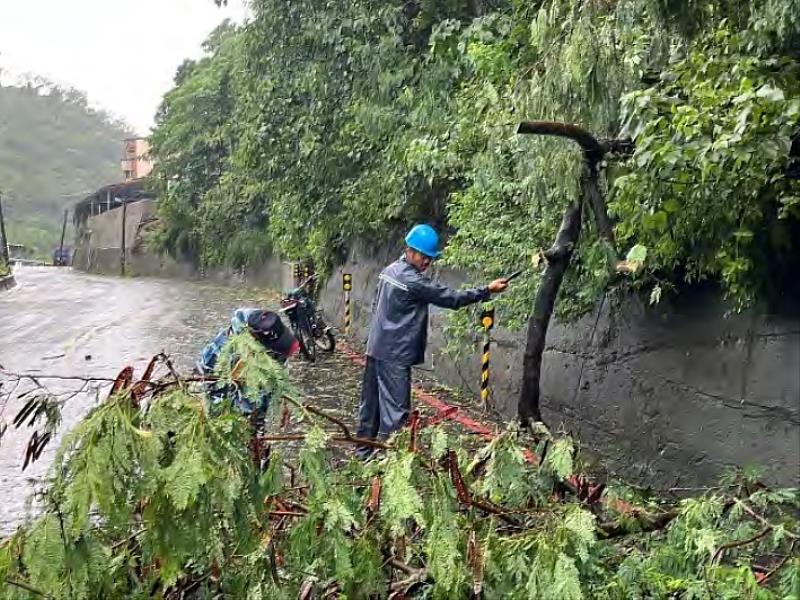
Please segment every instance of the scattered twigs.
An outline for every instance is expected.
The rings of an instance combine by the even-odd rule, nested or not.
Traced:
[[[727,549],[728,550],[751,544],[761,539],[767,535],[773,530],[772,526],[765,526],[761,531],[747,539],[730,542],[721,545],[715,552],[710,563],[713,565],[718,565]]]
[[[118,548],[127,544],[146,532],[148,528],[142,528],[129,536],[113,544],[111,547],[112,550],[116,550]]]
[[[29,380],[37,384],[42,387],[38,382],[40,380],[55,380],[70,381],[93,382],[113,383],[116,378],[102,377],[91,377],[64,375],[41,374],[35,373],[14,373],[0,368],[0,374],[12,381],[19,380]]]
[[[459,502],[466,508],[475,507],[486,512],[497,516],[502,520],[512,526],[519,527],[521,523],[509,516],[508,511],[489,502],[472,495],[464,481],[459,468],[456,454],[453,450],[449,450],[447,458],[448,471],[452,482],[455,488]]]
[[[108,395],[109,399],[116,394],[128,389],[131,385],[133,378],[133,367],[127,366],[122,369],[115,380]]]
[[[794,549],[796,544],[796,540],[793,540],[787,553],[781,560],[777,565],[770,570],[760,579],[759,584],[764,585],[781,569],[782,569],[791,557],[794,556]]]
[[[337,442],[368,446],[380,449],[388,450],[394,448],[390,445],[376,440],[356,437],[332,436],[330,440]],[[262,436],[262,440],[266,442],[301,441],[306,440],[306,435],[302,434],[284,434],[282,435],[272,435]]]
[[[380,507],[382,488],[382,483],[379,476],[375,476],[372,481],[370,487],[370,492],[367,504],[367,508],[368,520],[370,520],[378,514]]]
[[[48,594],[31,586],[26,583],[9,578],[5,578],[5,582],[10,585],[26,591],[35,595],[46,598],[50,597]]]
[[[395,557],[389,558],[388,564],[392,567],[396,569],[401,571],[407,575],[413,575],[417,574],[425,569],[420,569],[414,568],[406,564]]]
[[[641,532],[657,531],[664,528],[680,514],[676,508],[656,515],[640,516],[638,518]],[[627,535],[631,532],[630,528],[620,521],[603,523],[598,525],[598,529],[605,534],[608,539]]]
[[[347,425],[340,419],[308,403],[304,404],[289,396],[285,396],[282,398],[305,412],[315,415],[332,423],[340,429],[343,435],[339,436],[334,436],[330,439],[339,442],[351,443],[381,449],[392,449],[391,445],[380,441],[358,437],[353,435]],[[298,434],[296,435],[284,435],[264,436],[264,441],[299,441],[305,439],[305,435]]]
[[[388,564],[392,567],[406,574],[408,578],[392,583],[390,586],[391,598],[402,598],[404,594],[414,586],[431,580],[427,569],[416,569],[395,558],[391,558]]]
[[[744,512],[763,525],[774,529],[775,525],[762,516],[757,513],[750,507],[739,499],[734,499],[733,502],[741,507]],[[783,533],[787,537],[788,537],[794,540],[800,539],[800,535],[794,533],[785,529]]]
[[[303,405],[304,409],[311,413],[323,418],[333,423],[340,428],[344,436],[349,439],[355,439],[346,424],[342,420],[319,409],[310,404]]]
[[[169,356],[163,352],[156,355],[166,366],[170,373],[176,381],[180,382],[183,380],[179,375],[175,369],[173,364]]]

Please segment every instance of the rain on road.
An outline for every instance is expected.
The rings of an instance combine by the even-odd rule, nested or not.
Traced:
[[[41,267],[21,267],[16,273],[17,286],[0,294],[0,364],[9,371],[52,375],[115,377],[123,366],[131,365],[139,375],[152,356],[164,350],[173,358],[177,369],[184,372],[190,369],[203,345],[227,322],[233,309],[243,305],[274,304],[276,297],[256,290],[202,283],[139,278],[96,277],[64,269]],[[0,421],[10,425],[0,443],[0,538],[9,533],[24,517],[26,501],[35,481],[44,475],[56,451],[58,439],[50,443],[39,461],[22,471],[21,467],[31,430],[23,427],[17,430],[10,423],[23,403],[0,396]],[[67,403],[63,408],[61,434],[86,414],[96,400],[95,394],[82,394]],[[59,386],[75,387],[75,383],[48,380],[48,388],[59,392]]]

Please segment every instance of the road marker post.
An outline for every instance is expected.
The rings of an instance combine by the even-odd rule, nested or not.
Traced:
[[[303,266],[303,281],[308,282],[306,285],[306,290],[311,297],[314,297],[315,291],[315,282],[311,281],[308,281],[309,277],[313,274],[313,270],[309,262],[305,262]]]
[[[481,323],[484,329],[484,337],[483,350],[481,358],[481,370],[480,393],[482,402],[484,407],[488,407],[489,393],[490,393],[489,384],[490,337],[490,330],[494,327],[495,319],[495,312],[494,307],[483,311],[481,315]]]
[[[343,273],[342,279],[342,283],[344,294],[344,326],[345,334],[349,336],[351,329],[351,302],[352,280],[352,274],[348,273]]]

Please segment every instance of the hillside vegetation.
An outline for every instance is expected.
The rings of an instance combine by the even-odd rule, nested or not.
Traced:
[[[23,244],[35,248],[38,254],[48,255],[58,240],[64,210],[101,185],[121,179],[118,161],[121,155],[122,139],[129,136],[128,128],[102,112],[90,108],[84,95],[76,90],[65,90],[44,81],[33,81],[22,87],[0,86],[0,188],[3,192],[9,242]]]

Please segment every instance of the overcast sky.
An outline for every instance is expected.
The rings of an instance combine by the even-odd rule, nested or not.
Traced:
[[[242,0],[229,0],[229,7],[217,8],[212,0],[0,0],[0,70],[14,74],[31,73],[86,91],[91,102],[123,118],[141,134],[147,134],[162,95],[169,90],[177,67],[186,57],[198,57],[202,52],[200,46],[205,37],[226,17],[240,22],[246,13]]]

